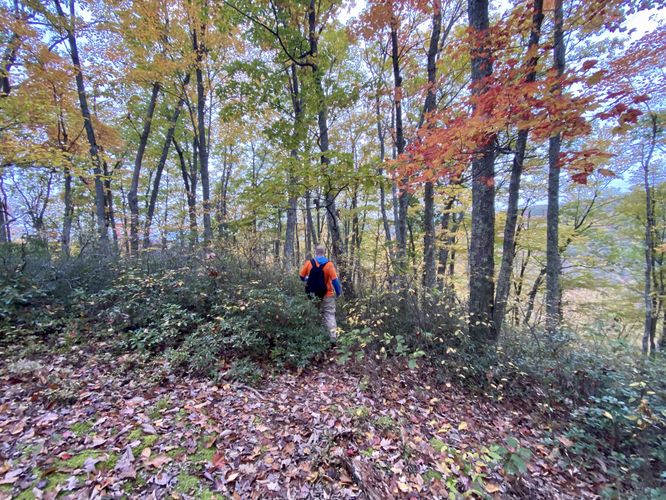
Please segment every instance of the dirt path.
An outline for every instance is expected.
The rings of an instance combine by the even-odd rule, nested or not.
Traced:
[[[81,498],[126,496],[156,498],[448,498],[449,493],[477,491],[477,496],[547,498],[593,496],[593,485],[573,469],[564,470],[557,458],[561,447],[546,448],[532,418],[523,412],[465,395],[445,385],[436,389],[419,383],[414,373],[398,370],[367,376],[330,362],[299,375],[283,374],[255,388],[239,384],[176,379],[158,366],[145,367],[132,356],[115,357],[106,353],[102,344],[94,355],[76,346],[65,356],[33,356],[38,361],[4,363],[0,368],[3,391],[0,401],[0,498]],[[532,450],[523,477],[508,474],[512,455],[523,453]],[[507,454],[492,452],[492,443],[506,446]],[[516,449],[506,445],[509,435],[520,441]]]

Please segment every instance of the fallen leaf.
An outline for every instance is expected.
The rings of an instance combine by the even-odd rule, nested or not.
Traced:
[[[9,470],[11,471],[7,472],[2,480],[0,480],[0,484],[14,484],[19,478],[25,469],[23,468],[18,468],[20,469]]]
[[[572,441],[564,436],[559,436],[558,439],[558,441],[568,448],[573,446],[574,444]]]
[[[410,488],[408,484],[404,482],[400,481],[397,482],[398,487],[402,492],[406,493],[410,491]]]
[[[167,463],[171,462],[173,459],[170,457],[166,455],[160,455],[147,462],[147,465],[150,466],[158,468],[162,466]]]
[[[500,487],[497,483],[487,482],[489,483],[485,483],[484,487],[487,492],[493,494],[491,493],[496,493],[500,491]]]
[[[119,472],[119,479],[129,478],[136,479],[136,471],[133,465],[134,459],[131,448],[128,446],[116,465],[115,470]]]

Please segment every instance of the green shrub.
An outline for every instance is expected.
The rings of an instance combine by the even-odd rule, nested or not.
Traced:
[[[245,358],[241,358],[233,362],[230,368],[225,375],[228,379],[241,382],[247,383],[252,385],[257,383],[261,380],[263,373],[260,367],[252,360]]]

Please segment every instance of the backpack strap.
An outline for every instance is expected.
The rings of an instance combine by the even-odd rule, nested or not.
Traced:
[[[317,261],[316,263],[316,259],[312,259],[311,262],[311,264],[313,268],[315,267],[319,267]]]

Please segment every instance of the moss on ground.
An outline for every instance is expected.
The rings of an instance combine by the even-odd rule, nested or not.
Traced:
[[[177,478],[177,483],[175,489],[176,492],[183,494],[198,492],[199,487],[201,480],[197,477],[189,474],[185,472],[181,472]]]
[[[189,456],[189,460],[193,462],[201,462],[212,461],[216,451],[214,448],[205,448],[205,446],[201,446],[197,448],[195,453]]]
[[[54,473],[46,476],[47,484],[44,491],[53,491],[59,484],[63,484],[67,481],[71,474],[59,473]]]
[[[176,449],[169,450],[167,453],[167,455],[173,458],[174,458],[181,455],[186,454],[186,450],[183,448],[174,448]]]
[[[86,450],[65,460],[58,460],[53,464],[57,468],[65,468],[73,470],[82,469],[89,458],[93,458],[98,460],[97,464],[105,464],[107,469],[115,467],[119,457],[116,453],[106,453],[96,450]]]
[[[89,434],[93,427],[94,423],[90,420],[86,421],[73,423],[70,427],[70,429],[77,437],[81,437]]]

